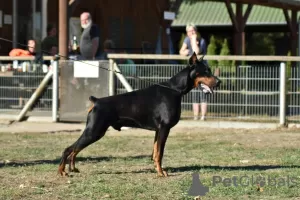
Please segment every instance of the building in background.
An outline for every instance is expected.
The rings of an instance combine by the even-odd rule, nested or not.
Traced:
[[[185,30],[186,23],[191,22],[195,23],[202,35],[208,42],[211,35],[218,35],[229,39],[229,43],[232,49],[240,43],[234,43],[233,37],[234,33],[232,23],[224,2],[203,1],[191,0],[93,0],[86,1],[80,0],[69,0],[70,4],[74,5],[69,13],[70,20],[69,37],[71,37],[73,32],[78,35],[78,18],[83,11],[89,11],[92,15],[94,22],[98,24],[101,28],[100,39],[102,43],[107,39],[113,40],[117,49],[121,52],[125,51],[129,53],[152,53],[159,52],[167,54],[171,52],[177,54],[180,39]],[[24,1],[14,0],[8,1],[0,0],[0,37],[16,41],[25,45],[29,38],[34,37],[38,43],[37,48],[40,42],[46,35],[46,28],[48,23],[59,24],[59,0],[28,0]],[[282,48],[278,54],[283,55],[290,49],[290,45],[281,45],[288,43],[290,39],[290,31],[288,26],[282,9],[263,6],[254,5],[246,23],[245,34],[245,41],[249,41],[254,32],[265,32],[267,31],[284,33],[284,37],[275,44]],[[7,55],[14,45],[5,41],[0,41],[0,55]],[[173,10],[177,14],[174,21],[163,20],[163,11]],[[166,28],[171,26],[171,30],[170,35],[166,34]],[[236,8],[234,3],[231,4],[234,12]],[[17,23],[13,23],[15,13]],[[175,48],[170,51],[170,47]],[[291,17],[290,11],[287,11]],[[287,0],[288,3],[293,1]],[[293,44],[298,43],[294,41]]]

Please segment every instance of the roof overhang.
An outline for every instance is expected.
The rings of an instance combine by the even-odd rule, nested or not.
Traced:
[[[300,10],[300,0],[230,0],[230,2],[234,3],[238,3],[251,4],[260,5],[264,6],[280,8],[284,9],[295,10]],[[221,2],[224,2],[224,0],[221,0]],[[219,0],[215,0],[217,1]]]

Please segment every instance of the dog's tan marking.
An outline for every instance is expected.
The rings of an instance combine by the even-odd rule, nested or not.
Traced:
[[[167,172],[162,169],[161,164],[161,160],[162,158],[160,150],[158,150],[156,156],[155,161],[154,161],[156,166],[157,176],[160,177],[166,177],[168,176]]]
[[[153,146],[153,157],[152,157],[154,161],[156,160],[158,148],[158,144],[156,140]]]
[[[68,158],[70,162],[69,165],[69,171],[72,172],[78,172],[80,171],[76,168],[75,167],[75,161],[76,155],[80,152],[78,151],[72,151],[72,152],[69,156]]]
[[[94,107],[94,104],[92,104],[92,105],[88,110],[88,112],[89,114]]]
[[[199,84],[202,83],[206,85],[211,88],[215,86],[216,84],[216,79],[213,77],[197,77],[196,79],[195,77],[194,83],[194,87],[198,87]]]
[[[66,165],[64,161],[61,165],[59,165],[58,173],[62,176],[68,176],[68,173],[65,172],[65,165]]]

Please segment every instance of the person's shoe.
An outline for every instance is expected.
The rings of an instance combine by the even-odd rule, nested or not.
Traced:
[[[200,120],[203,121],[205,121],[205,116],[202,116]]]
[[[194,116],[194,119],[195,121],[199,119],[198,116]]]

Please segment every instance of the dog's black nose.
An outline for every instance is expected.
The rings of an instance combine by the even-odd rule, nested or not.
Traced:
[[[219,87],[221,83],[221,79],[220,81],[217,77],[216,80],[216,87]]]

